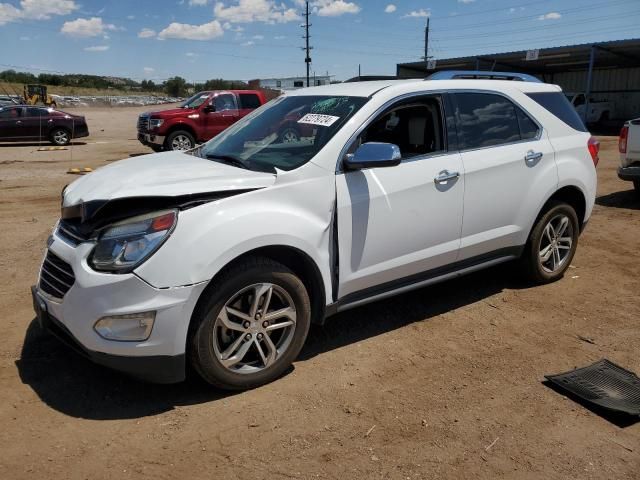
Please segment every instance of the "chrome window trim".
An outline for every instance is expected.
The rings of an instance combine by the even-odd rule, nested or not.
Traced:
[[[456,153],[461,153],[523,143],[535,142],[541,140],[544,132],[544,128],[537,118],[533,115],[517,101],[508,95],[495,90],[473,89],[466,88],[462,89],[451,88],[445,89],[431,90],[407,93],[394,98],[386,102],[372,113],[365,121],[349,138],[345,145],[341,150],[336,164],[335,173],[338,174],[343,173],[342,164],[347,151],[355,140],[371,123],[379,114],[397,102],[418,96],[432,95],[442,95],[460,93],[494,94],[505,98],[523,111],[539,128],[538,135],[533,138],[487,146],[463,149],[447,150],[437,154],[412,157],[411,160],[417,160]],[[443,118],[443,125],[445,129],[445,142],[447,138],[446,114]]]

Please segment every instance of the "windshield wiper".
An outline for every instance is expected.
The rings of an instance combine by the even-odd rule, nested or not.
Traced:
[[[229,155],[224,155],[208,154],[204,157],[210,160],[220,160],[225,163],[230,164],[239,168],[246,169],[250,168],[240,159],[236,157]]]

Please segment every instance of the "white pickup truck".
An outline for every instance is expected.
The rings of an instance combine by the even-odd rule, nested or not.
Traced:
[[[611,102],[597,100],[592,97],[589,97],[589,106],[586,119],[586,123],[590,124],[604,122],[608,121],[611,118],[612,106]],[[580,118],[585,119],[584,114],[586,103],[586,97],[584,93],[573,94],[569,93],[565,95],[569,101],[574,107]]]
[[[623,180],[632,181],[637,194],[640,195],[640,118],[627,121],[622,128],[619,139],[620,165],[618,172],[618,176]]]

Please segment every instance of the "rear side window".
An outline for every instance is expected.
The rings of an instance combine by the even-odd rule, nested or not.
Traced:
[[[242,92],[239,96],[240,100],[240,109],[255,109],[261,106],[260,100],[257,94],[242,94]]]
[[[583,132],[587,132],[587,130],[578,114],[562,92],[540,92],[538,93],[528,93],[527,95],[559,119],[574,129]]]
[[[455,93],[454,97],[457,105],[456,114],[458,127],[459,149],[468,149],[485,147],[508,143],[521,140],[520,128],[516,108],[514,104],[502,96],[492,94],[476,93]]]

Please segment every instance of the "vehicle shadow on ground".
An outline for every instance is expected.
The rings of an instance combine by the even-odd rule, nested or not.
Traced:
[[[56,146],[48,142],[8,142],[6,143],[0,143],[0,148],[15,147],[56,147]],[[77,146],[83,146],[88,144],[86,142],[78,141],[74,141],[64,147]]]
[[[158,385],[141,382],[92,363],[40,328],[34,319],[27,330],[20,359],[16,364],[22,382],[30,386],[43,402],[55,410],[74,417],[98,420],[128,419],[160,414],[172,410],[175,406],[199,404],[224,399],[233,394],[212,388],[193,375],[185,383],[173,385]],[[418,321],[425,321],[442,313],[480,301],[507,288],[514,289],[525,288],[529,286],[515,279],[511,265],[502,265],[458,279],[350,310],[330,318],[324,326],[314,326],[298,361],[308,360],[319,354],[386,333]]]
[[[502,291],[506,288],[513,289],[527,288],[532,286],[518,279],[513,264],[504,264],[453,280],[420,289],[343,312],[329,318],[323,327],[313,326],[308,339],[298,359],[306,360],[323,353],[395,330],[416,322],[426,321],[441,314],[481,301]]]
[[[596,204],[601,206],[608,207],[628,209],[640,210],[640,195],[637,194],[634,189],[621,191],[600,196],[596,198]]]

